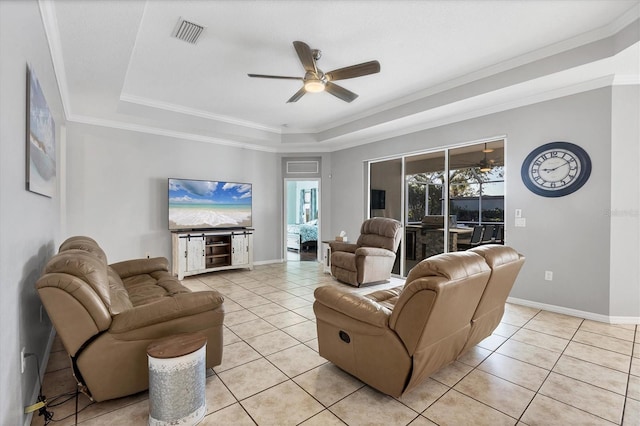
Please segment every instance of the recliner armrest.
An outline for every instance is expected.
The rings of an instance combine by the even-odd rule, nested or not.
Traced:
[[[359,247],[357,244],[353,243],[349,243],[334,241],[328,244],[330,245],[332,252],[334,251],[338,251],[354,253],[358,248]]]
[[[377,327],[384,328],[388,326],[388,322],[391,311],[375,301],[367,298],[359,294],[350,292],[333,286],[323,286],[317,288],[314,293],[316,302],[347,316]]]
[[[389,250],[383,248],[371,247],[360,247],[354,252],[358,256],[372,256],[391,257],[395,257],[395,253]]]
[[[125,278],[136,275],[149,274],[156,271],[168,271],[168,259],[161,257],[157,257],[155,258],[145,258],[128,260],[116,263],[110,265],[121,278]]]
[[[150,303],[138,306],[114,316],[109,331],[114,334],[126,332],[155,324],[193,315],[210,310],[214,310],[223,306],[224,298],[221,294],[215,291],[201,291],[203,292],[182,293],[160,299]]]

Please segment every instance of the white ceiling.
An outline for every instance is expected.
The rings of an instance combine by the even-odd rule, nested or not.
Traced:
[[[549,65],[544,58],[614,35],[639,17],[639,0],[505,1],[293,1],[41,0],[41,7],[68,120],[274,151],[329,151],[440,124],[455,117],[473,116],[521,102],[533,102],[545,93],[564,93],[582,89],[614,74],[638,77],[638,42],[616,55],[568,65]],[[248,78],[247,73],[303,76],[303,70],[291,42],[301,40],[322,51],[318,66],[325,71],[376,59],[381,63],[381,73],[338,82],[361,96],[348,104],[327,93],[308,94],[296,103],[285,103],[301,86],[300,81]],[[207,27],[195,46],[170,36],[180,17]],[[521,66],[537,62],[548,70],[518,77]]]

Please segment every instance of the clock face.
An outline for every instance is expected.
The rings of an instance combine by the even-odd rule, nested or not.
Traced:
[[[536,194],[549,197],[557,197],[567,195],[579,189],[588,180],[591,170],[591,162],[587,153],[579,146],[566,142],[551,142],[537,148],[530,153],[523,163],[521,173],[523,181],[528,188]]]

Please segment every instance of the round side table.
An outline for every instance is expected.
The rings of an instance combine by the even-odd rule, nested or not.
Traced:
[[[173,336],[159,340],[150,344],[147,348],[149,367],[149,426],[180,425],[194,425],[200,422],[206,413],[205,383],[206,373],[206,336],[200,333],[187,333]]]

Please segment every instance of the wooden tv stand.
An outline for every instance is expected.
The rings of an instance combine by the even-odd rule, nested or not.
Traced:
[[[243,228],[242,229],[189,231],[172,232],[172,273],[177,276],[180,280],[187,276],[223,270],[245,268],[253,270],[253,228]]]

